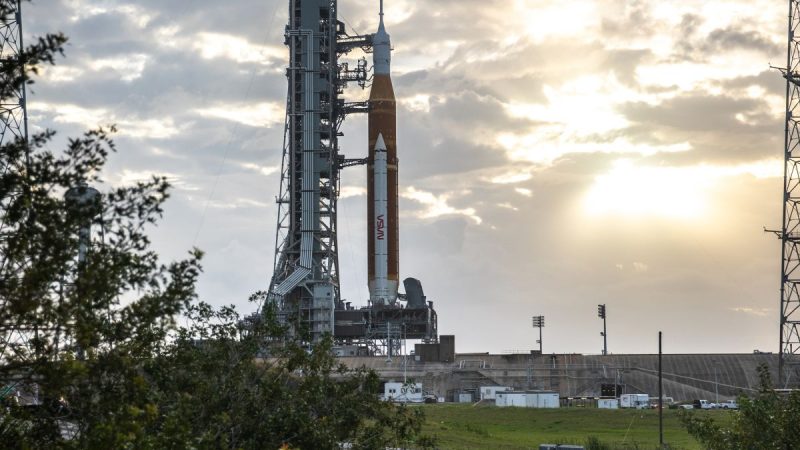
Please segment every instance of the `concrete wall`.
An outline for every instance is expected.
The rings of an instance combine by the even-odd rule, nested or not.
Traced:
[[[413,357],[394,357],[388,363],[385,357],[348,357],[339,359],[351,368],[365,366],[376,370],[383,379],[401,378],[405,368],[408,377],[423,383],[424,390],[453,402],[458,392],[470,390],[478,391],[481,386],[510,386],[517,390],[553,390],[563,397],[600,396],[600,385],[617,383],[625,386],[625,393],[646,393],[652,396],[657,396],[657,355],[586,355],[574,354],[540,355],[517,354],[507,355],[472,354],[456,354],[454,362],[416,362]],[[778,360],[775,354],[670,354],[663,357],[664,395],[677,401],[699,399],[715,401],[718,393],[720,400],[733,398],[740,392],[754,392],[758,387],[758,367],[765,363],[776,380]],[[789,388],[800,388],[800,368],[792,368]]]

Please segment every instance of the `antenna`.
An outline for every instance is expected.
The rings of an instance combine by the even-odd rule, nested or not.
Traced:
[[[381,22],[383,21],[384,11],[383,4],[383,0],[380,0],[380,10],[379,14]]]

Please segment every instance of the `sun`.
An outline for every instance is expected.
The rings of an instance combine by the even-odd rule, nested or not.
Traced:
[[[630,217],[643,217],[647,216],[686,220],[699,218],[708,211],[707,190],[713,177],[708,177],[701,168],[647,167],[636,167],[630,160],[618,160],[610,172],[598,176],[584,198],[583,206],[586,213],[593,216],[606,215],[616,215]]]

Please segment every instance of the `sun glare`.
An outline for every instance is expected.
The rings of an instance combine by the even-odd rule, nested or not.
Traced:
[[[781,161],[774,159],[767,159],[744,164],[724,166],[701,165],[682,167],[637,167],[630,160],[622,159],[615,162],[613,169],[608,173],[598,176],[586,195],[583,204],[585,212],[592,215],[653,216],[677,219],[696,219],[708,213],[708,192],[717,184],[733,177],[748,176],[757,179],[782,177]]]
[[[710,181],[702,175],[701,171],[672,168],[646,167],[636,167],[628,160],[617,161],[612,172],[598,176],[584,200],[584,207],[587,213],[594,215],[613,214],[627,216],[656,216],[679,219],[692,219],[701,216],[707,209],[705,193]]]

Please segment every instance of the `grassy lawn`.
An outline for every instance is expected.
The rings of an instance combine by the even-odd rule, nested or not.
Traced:
[[[425,432],[437,436],[441,449],[490,448],[536,448],[542,443],[585,444],[588,437],[593,436],[613,448],[636,449],[654,449],[658,447],[658,415],[656,410],[608,410],[576,408],[544,409],[520,408],[500,408],[493,406],[473,406],[469,404],[439,404],[422,406],[426,414]],[[688,435],[679,422],[676,410],[664,410],[664,431],[665,441],[673,449],[701,449],[700,445]],[[723,422],[731,413],[727,411],[704,411],[699,414],[712,414]]]

